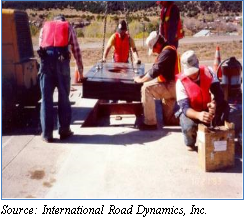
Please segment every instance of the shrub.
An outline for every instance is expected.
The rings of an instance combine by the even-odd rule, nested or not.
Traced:
[[[142,32],[138,33],[138,34],[134,36],[134,38],[141,39],[145,38],[144,39],[144,40],[150,35],[146,32],[142,33],[144,32]]]
[[[119,22],[119,18],[116,14],[115,16],[111,16],[111,20],[112,20],[118,23]]]
[[[93,38],[101,38],[103,37],[104,27],[103,23],[101,22],[94,22],[92,23],[88,26],[84,28],[83,33],[84,33],[84,37]],[[115,31],[111,29],[109,25],[107,25],[106,36],[106,37],[110,37],[114,32]]]
[[[150,19],[148,17],[144,16],[143,19],[144,21],[149,22],[150,22]]]
[[[31,36],[36,36],[39,31],[39,28],[34,25],[30,25],[30,28]]]
[[[159,22],[153,21],[155,22],[153,22],[146,24],[145,29],[146,27],[146,32],[149,33],[153,31],[155,31],[159,29]]]
[[[102,20],[101,17],[101,15],[99,13],[96,18],[98,22],[99,21]]]
[[[82,30],[83,29],[77,29],[76,31],[77,37],[81,37],[84,38],[84,34]]]
[[[142,32],[143,32],[143,27],[142,23],[141,23],[138,21],[132,21],[129,25],[129,31],[131,36],[134,37],[138,34]]]

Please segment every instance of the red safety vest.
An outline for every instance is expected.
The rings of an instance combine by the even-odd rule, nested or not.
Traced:
[[[180,59],[176,49],[174,46],[168,46],[170,45],[166,46],[163,48],[163,51],[169,49],[174,50],[176,53],[176,60],[175,64],[174,73],[175,75],[179,74],[179,73],[181,70],[180,65],[181,67],[180,63]],[[167,80],[162,76],[164,75],[159,75],[158,77],[158,81],[160,82],[164,82]],[[157,58],[158,59],[157,57],[155,62],[157,62]]]
[[[200,66],[200,86],[191,80],[189,77],[182,74],[179,77],[185,89],[190,101],[190,105],[193,110],[200,112],[206,110],[207,110],[207,105],[211,100],[211,95],[209,91],[210,90],[210,86],[212,82],[212,76],[208,68],[204,66]]]
[[[161,13],[161,23],[162,21],[161,26],[162,24],[161,29],[162,27],[161,33],[162,35],[162,29],[164,34],[163,34],[167,41],[168,39],[169,22],[171,10],[174,4],[171,4],[166,10],[166,14],[163,13],[165,13],[165,9],[163,6]],[[177,31],[175,36],[175,40],[178,40],[184,37],[184,33],[181,21],[181,19],[179,18],[177,26]]]
[[[114,49],[115,47],[114,54],[114,61],[117,62],[128,62],[129,54],[129,48],[130,50],[129,41],[129,36],[130,35],[126,34],[124,39],[123,40],[120,38],[119,33],[116,32],[115,35],[115,42]]]
[[[49,47],[64,47],[68,45],[69,31],[69,23],[66,21],[47,21],[49,22],[45,22],[43,27],[42,38],[41,46],[42,48]]]

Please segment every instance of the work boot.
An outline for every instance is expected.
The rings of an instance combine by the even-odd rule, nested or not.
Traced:
[[[64,140],[64,139],[68,138],[74,134],[75,133],[70,130],[68,130],[68,131],[60,133],[60,140]]]
[[[197,152],[198,151],[198,147],[194,145],[189,145],[191,146],[187,146],[187,150],[190,151],[196,151]]]
[[[41,137],[42,140],[47,143],[51,143],[55,141],[54,140],[53,138],[47,138]]]

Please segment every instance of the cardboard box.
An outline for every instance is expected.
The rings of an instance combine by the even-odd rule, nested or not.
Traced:
[[[209,128],[202,124],[198,125],[197,141],[198,149],[199,163],[202,169],[206,171],[214,171],[228,167],[234,166],[235,160],[235,145],[234,141],[235,135],[234,128],[234,124],[232,123],[225,122],[225,126],[220,126],[213,129]]]

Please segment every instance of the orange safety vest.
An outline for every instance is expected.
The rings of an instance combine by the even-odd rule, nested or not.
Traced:
[[[49,22],[45,22],[43,27],[42,36],[41,46],[42,48],[51,47],[64,47],[68,45],[69,31],[69,23],[66,21],[47,21]]]
[[[176,60],[175,64],[174,73],[175,75],[179,74],[181,70],[180,59],[180,58],[175,47],[171,45],[167,45],[169,46],[165,46],[163,49],[163,51],[169,49],[174,50],[176,53]],[[164,82],[167,80],[162,76],[164,75],[159,75],[158,77],[158,81],[160,82]],[[156,61],[157,63],[157,58]]]
[[[161,26],[162,24],[161,28],[163,28],[164,36],[166,39],[167,41],[168,39],[169,22],[171,10],[174,4],[171,4],[166,10],[166,14],[164,15],[165,11],[164,13],[165,8],[163,6],[161,13],[161,23],[162,21]],[[178,40],[184,37],[184,33],[182,25],[181,19],[179,18],[177,26],[177,31],[175,36],[175,40]]]
[[[128,62],[129,54],[129,50],[130,48],[129,43],[129,39],[130,39],[128,34],[126,34],[124,39],[122,40],[119,35],[120,34],[116,32],[115,35],[115,42],[114,49],[115,47],[114,54],[114,61],[117,62],[124,62],[124,63]]]
[[[207,105],[211,100],[211,96],[210,92],[209,92],[212,81],[212,76],[208,68],[204,66],[200,66],[200,86],[190,79],[189,77],[182,74],[178,77],[181,81],[184,87],[189,98],[191,108],[199,112],[206,110],[207,110]]]

